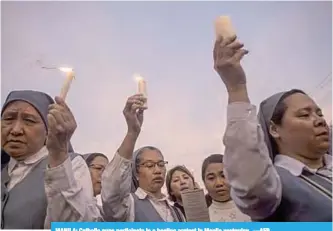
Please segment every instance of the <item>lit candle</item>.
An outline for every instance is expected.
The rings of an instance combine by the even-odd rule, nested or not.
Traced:
[[[216,39],[221,38],[219,37],[226,38],[231,37],[235,35],[236,35],[236,33],[232,25],[230,17],[226,16],[220,16],[216,19],[215,23],[215,27]]]
[[[138,84],[138,89],[137,89],[139,94],[142,94],[145,98],[145,102],[144,106],[147,107],[147,87],[146,82],[143,78],[142,76],[136,74],[135,77],[136,80]]]
[[[65,82],[64,82],[61,90],[60,97],[64,100],[65,100],[69,90],[72,82],[75,76],[74,72],[72,68],[62,67],[59,68],[59,70],[66,73],[66,77]]]

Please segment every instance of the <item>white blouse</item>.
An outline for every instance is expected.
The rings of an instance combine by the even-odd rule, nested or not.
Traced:
[[[251,221],[250,217],[244,214],[236,207],[235,203],[231,200],[227,202],[220,202],[212,201],[212,203],[210,207],[209,206],[209,211],[210,221],[213,222],[249,222]]]

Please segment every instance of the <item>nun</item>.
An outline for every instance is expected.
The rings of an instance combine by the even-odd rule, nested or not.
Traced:
[[[298,89],[277,93],[268,98],[261,103],[258,116],[263,132],[270,156],[275,166],[282,183],[282,197],[276,204],[276,209],[263,221],[311,221],[315,222],[324,221],[332,221],[332,157],[327,154],[330,146],[329,129],[321,110],[314,100],[303,91]]]
[[[2,210],[1,229],[39,229],[50,228],[50,222],[57,221],[71,221],[94,220],[96,208],[88,210],[92,194],[91,180],[87,184],[87,179],[91,179],[87,165],[81,156],[74,153],[69,140],[76,127],[75,122],[68,108],[62,100],[56,97],[57,106],[50,96],[42,92],[27,90],[11,91],[5,101],[1,113],[1,147],[10,157],[7,165],[1,171],[1,206]],[[66,118],[67,124],[58,123],[56,118]],[[56,130],[61,127],[61,131]]]
[[[128,131],[121,145],[113,158],[106,168],[102,176],[102,198],[104,217],[104,221],[157,222],[165,222],[184,221],[185,219],[180,211],[169,203],[167,196],[162,193],[162,188],[165,182],[166,168],[167,160],[166,162],[161,151],[155,147],[149,146],[142,147],[133,153],[136,141],[141,131],[141,127],[143,122],[143,116],[145,99],[143,95],[138,94],[128,98],[125,108],[123,112],[128,126]]]
[[[240,210],[251,217],[253,221],[312,222],[332,222],[332,161],[331,156],[327,155],[329,144],[329,133],[327,124],[318,105],[303,91],[297,89],[275,94],[261,102],[257,118],[255,106],[248,103],[243,102],[229,106],[228,117],[228,123],[224,139],[226,149],[225,154],[225,170],[227,178],[231,186],[231,196]]]
[[[329,130],[321,110],[311,97],[300,90],[292,90],[275,94],[263,101],[260,105],[258,116],[256,107],[251,103],[247,89],[247,78],[241,63],[242,58],[248,53],[236,35],[225,39],[220,38],[216,41],[213,53],[215,69],[228,91],[227,123],[223,140],[225,145],[224,166],[226,177],[231,187],[231,196],[235,203],[242,212],[250,216],[253,221],[299,221],[306,222],[332,221],[332,159],[327,155],[329,147]]]

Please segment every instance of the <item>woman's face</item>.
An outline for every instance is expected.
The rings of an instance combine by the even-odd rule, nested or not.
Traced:
[[[93,187],[95,196],[99,195],[101,192],[101,187],[102,189],[101,182],[102,174],[106,167],[108,163],[108,160],[104,157],[100,156],[96,156],[90,164],[89,167],[90,172],[92,180]]]
[[[22,101],[14,101],[7,106],[4,111],[2,115],[1,122],[1,146],[9,155],[18,160],[23,160],[27,157],[34,154],[40,150],[44,146],[47,134],[45,125],[40,115],[34,107],[26,102]]]
[[[310,159],[317,158],[328,151],[329,145],[329,129],[321,110],[315,102],[307,95],[299,93],[296,93],[283,100],[287,108],[283,117],[281,124],[273,127],[271,126],[270,132],[280,147],[280,150],[284,150],[288,152],[292,152],[296,154],[301,154]]]
[[[176,197],[179,200],[181,200],[181,192],[183,192],[189,190],[194,190],[195,186],[195,185],[191,177],[186,173],[180,170],[176,170],[172,175],[170,184],[171,192],[172,196]]]
[[[230,200],[230,188],[228,183],[227,182],[223,172],[223,163],[212,163],[207,166],[204,177],[204,183],[209,195],[211,196],[213,200],[221,202],[225,202]]]

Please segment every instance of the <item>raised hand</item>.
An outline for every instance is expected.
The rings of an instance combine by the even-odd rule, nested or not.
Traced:
[[[246,84],[246,76],[242,67],[239,61],[249,52],[245,49],[243,49],[243,44],[238,41],[236,36],[224,39],[221,36],[215,43],[213,54],[214,62],[214,68],[220,76],[229,92],[230,91],[234,90],[232,89],[236,89],[240,86]]]
[[[123,113],[125,117],[127,123],[128,129],[128,133],[139,135],[143,122],[143,118],[144,110],[148,109],[144,105],[146,98],[141,94],[136,94],[130,97],[129,97],[124,108]]]
[[[46,146],[49,151],[49,155],[51,155],[53,159],[57,160],[62,161],[68,157],[68,146],[71,138],[77,126],[75,119],[71,111],[67,105],[62,98],[56,97],[55,99],[56,103],[49,106],[49,112],[47,117],[48,121],[48,134],[46,144]]]

